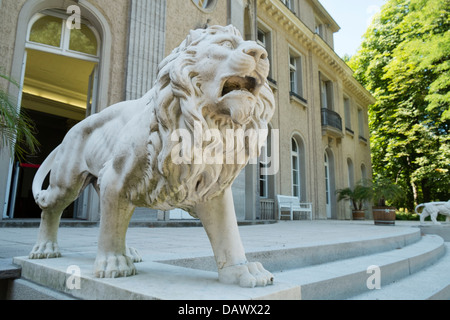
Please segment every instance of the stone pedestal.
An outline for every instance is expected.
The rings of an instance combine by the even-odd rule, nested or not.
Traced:
[[[431,223],[433,222],[426,222],[418,227],[420,228],[420,229],[422,233],[427,234],[433,234],[437,235],[441,237],[446,241],[450,241],[450,223],[446,222],[442,222],[441,225],[435,225]]]
[[[170,265],[152,261],[145,261],[137,264],[138,274],[132,277],[108,279],[95,278],[93,274],[94,254],[75,253],[66,255],[60,259],[30,260],[25,257],[14,258],[14,263],[21,266],[23,278],[52,289],[72,296],[79,299],[94,300],[220,300],[285,299],[300,299],[300,291],[299,286],[280,282],[266,287],[258,287],[251,289],[219,283],[216,272],[193,269]]]

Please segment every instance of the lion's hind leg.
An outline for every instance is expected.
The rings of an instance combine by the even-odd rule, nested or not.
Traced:
[[[49,201],[57,191],[50,189],[40,191],[39,197],[36,201],[42,209],[38,239],[29,256],[30,259],[37,259],[56,258],[61,256],[57,242],[57,234],[62,213],[65,207],[63,208],[59,205],[55,205],[56,202]]]
[[[425,204],[421,204],[417,206],[416,206],[415,210],[416,214],[418,214],[420,219],[420,223],[423,224],[424,224],[425,219],[428,215],[427,211],[426,210],[426,206]],[[423,207],[422,212],[419,212],[419,208],[420,208]]]
[[[78,181],[77,181],[72,185],[65,187],[51,182],[49,187],[45,190],[40,190],[35,200],[42,210],[38,238],[36,243],[29,255],[29,259],[38,259],[57,258],[61,256],[61,255],[57,241],[57,236],[61,217],[64,210],[66,208],[74,201],[75,201],[86,184],[85,179],[78,179]]]
[[[441,224],[437,219],[439,212],[437,206],[430,204],[432,205],[428,205],[426,208],[429,213],[431,219],[435,225],[439,225]]]
[[[61,255],[57,241],[57,232],[61,215],[50,213],[49,211],[43,210],[42,215],[38,239],[35,245],[29,255],[29,259],[38,259],[57,258],[61,256]]]

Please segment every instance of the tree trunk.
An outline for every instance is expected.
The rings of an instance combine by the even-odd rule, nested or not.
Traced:
[[[432,201],[431,196],[431,191],[429,187],[427,186],[428,184],[428,179],[423,179],[421,182],[422,192],[423,198],[423,202],[430,202]]]
[[[415,208],[418,204],[418,195],[417,188],[413,180],[410,181],[411,187],[413,192],[414,206]]]

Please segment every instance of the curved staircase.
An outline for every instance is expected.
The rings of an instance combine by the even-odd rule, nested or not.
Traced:
[[[393,235],[386,237],[376,237],[360,240],[329,243],[278,250],[264,251],[247,253],[248,261],[260,261],[265,267],[273,273],[277,283],[284,283],[296,286],[299,292],[291,296],[292,292],[275,298],[311,300],[361,299],[368,300],[380,299],[384,300],[395,299],[450,299],[450,277],[446,276],[450,267],[450,243],[444,241],[442,237],[430,234],[426,235],[422,234],[419,228],[411,228],[408,232],[398,235]],[[212,256],[200,258],[160,261],[174,265],[196,269],[200,269],[213,271],[215,267]],[[379,275],[379,282],[374,281]]]
[[[240,229],[249,261],[259,261],[274,274],[275,282],[271,286],[249,289],[231,285],[224,285],[218,282],[214,259],[211,255],[210,245],[202,228],[141,228],[129,230],[131,245],[148,249],[141,251],[144,261],[136,265],[139,274],[130,278],[102,279],[94,278],[92,274],[96,245],[88,241],[89,237],[79,240],[78,233],[94,235],[98,231],[90,228],[79,230],[65,229],[67,245],[74,239],[80,241],[80,249],[73,249],[60,259],[30,260],[25,257],[14,258],[14,263],[21,268],[20,286],[38,287],[55,291],[55,299],[61,299],[61,293],[76,299],[153,299],[186,300],[237,300],[268,299],[295,300],[332,299],[377,300],[402,299],[413,300],[435,299],[450,300],[450,242],[445,242],[442,235],[424,234],[424,230],[416,226],[382,227],[370,225],[368,221],[363,225],[346,222],[320,221],[290,221],[271,225],[251,226]],[[67,266],[76,265],[80,268],[80,287],[75,290],[67,289]],[[147,245],[150,236],[159,239],[160,248]],[[448,225],[440,230],[449,233],[450,229]],[[16,292],[10,292],[12,298]]]

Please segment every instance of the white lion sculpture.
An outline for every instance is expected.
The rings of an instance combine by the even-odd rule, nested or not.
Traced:
[[[161,62],[155,86],[140,99],[118,103],[82,121],[70,130],[63,141],[48,157],[38,171],[33,182],[33,192],[36,202],[43,211],[37,243],[28,257],[32,259],[60,257],[57,241],[57,233],[62,211],[77,198],[85,187],[92,183],[99,194],[101,217],[98,250],[94,267],[94,275],[101,278],[127,276],[137,273],[133,262],[140,262],[141,258],[135,249],[126,247],[125,238],[130,219],[136,207],[146,207],[162,210],[181,208],[200,219],[209,237],[217,264],[220,282],[235,283],[245,287],[264,286],[273,282],[273,275],[264,269],[260,263],[247,261],[238,230],[231,191],[232,183],[251,157],[251,142],[245,142],[245,163],[237,164],[224,161],[211,164],[190,162],[174,163],[172,149],[178,144],[170,138],[174,131],[181,129],[192,132],[195,124],[221,132],[224,139],[226,130],[266,130],[275,108],[273,94],[267,83],[269,64],[266,51],[254,41],[244,41],[237,29],[232,26],[214,26],[207,29],[193,30],[180,46]],[[43,182],[48,174],[50,183],[46,190],[41,190]],[[221,142],[211,138],[212,142],[202,141],[200,146]],[[222,157],[229,157],[230,150],[226,149]]]
[[[446,221],[450,221],[450,200],[446,202],[432,202],[420,204],[415,208],[415,212],[420,215],[420,220],[421,224],[423,224],[426,217],[430,216],[434,224],[439,225],[441,224],[437,219],[438,214],[446,215]],[[418,209],[422,207],[423,207],[421,214]]]

